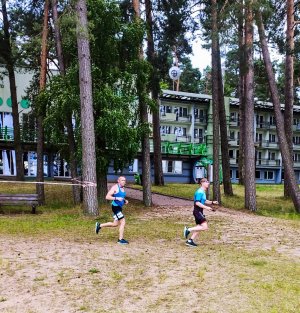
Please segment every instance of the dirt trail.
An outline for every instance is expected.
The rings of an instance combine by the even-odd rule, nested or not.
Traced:
[[[215,243],[221,243],[225,244],[245,247],[248,249],[254,249],[258,248],[267,250],[274,249],[279,252],[291,257],[300,257],[300,228],[295,226],[293,221],[284,220],[273,218],[260,216],[246,212],[237,211],[221,207],[215,206],[216,212],[205,212],[212,224],[214,220],[218,221],[218,227],[221,226],[218,230],[221,235],[220,239]],[[146,214],[150,217],[157,217],[174,215],[192,217],[192,210],[193,202],[185,199],[175,198],[157,194],[153,194],[153,204],[157,208]],[[131,188],[127,188],[127,196],[134,199],[142,200],[142,192]]]
[[[191,312],[215,312],[222,313],[253,312],[246,296],[241,294],[237,298],[235,292],[230,291],[230,286],[235,285],[228,270],[224,269],[213,256],[216,252],[191,250],[185,246],[180,229],[180,237],[169,240],[162,238],[152,242],[148,240],[131,241],[129,246],[124,247],[104,241],[100,236],[90,241],[85,238],[69,240],[61,238],[19,238],[8,236],[0,236],[0,311],[6,313],[31,313],[124,312],[161,312],[180,313],[191,307]],[[286,258],[297,259],[300,255],[300,248],[299,244],[300,230],[295,222],[257,216],[252,214],[220,208],[216,211],[207,213],[211,230],[214,234],[210,249],[215,245],[228,245],[245,250],[275,250]],[[177,217],[181,224],[176,226],[181,229],[183,220],[193,225],[192,208],[192,201],[154,194],[153,201],[155,207],[142,214],[141,219],[151,219],[155,225],[155,219],[172,216]],[[205,306],[200,310],[199,303],[199,283],[195,282],[195,271],[197,267],[205,268],[210,279],[205,281]],[[128,198],[141,200],[142,195],[141,191],[127,188]],[[196,279],[202,279],[200,270]],[[221,293],[222,297],[216,296],[216,290]],[[193,257],[186,259],[188,253]],[[262,310],[254,312],[266,312]]]

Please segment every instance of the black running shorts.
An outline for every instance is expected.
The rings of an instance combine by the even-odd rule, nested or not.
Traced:
[[[207,221],[204,214],[202,213],[204,212],[200,212],[202,211],[196,208],[194,208],[193,212],[193,216],[194,214],[196,224],[199,225]]]
[[[114,220],[120,220],[124,218],[125,217],[123,213],[122,212],[122,207],[118,206],[113,206],[112,204],[112,210],[114,214],[113,215]]]

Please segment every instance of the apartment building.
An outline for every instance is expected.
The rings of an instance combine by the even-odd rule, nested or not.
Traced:
[[[163,142],[167,141],[180,143],[183,142],[192,144],[197,143],[201,143],[206,145],[206,158],[212,158],[212,98],[208,95],[194,94],[164,90],[161,96],[161,105],[160,109],[161,119],[161,137]],[[278,138],[276,131],[275,119],[272,104],[267,102],[255,101],[254,135],[255,143],[256,183],[282,183],[284,176],[284,170],[279,149]],[[239,180],[239,170],[238,172],[240,126],[239,117],[239,100],[234,98],[225,98],[225,107],[227,118],[229,148],[230,164],[230,170],[232,182],[237,183]],[[293,154],[296,177],[300,182],[300,106],[294,106],[293,136],[294,150]],[[196,170],[197,162],[193,170]],[[203,154],[199,159],[203,158]]]
[[[162,163],[164,175],[166,182],[181,182],[185,183],[194,182],[199,178],[209,174],[212,178],[211,168],[212,158],[212,97],[209,95],[163,90],[160,99],[160,129],[162,144]],[[280,154],[272,104],[258,101],[255,104],[254,134],[255,142],[256,172],[256,183],[281,183],[284,178],[284,171]],[[16,172],[15,163],[15,153],[13,147],[13,127],[11,109],[11,102],[8,78],[4,75],[0,75],[0,176],[14,176]],[[239,181],[238,163],[239,157],[239,100],[232,98],[225,98],[225,107],[227,118],[230,164],[231,178],[234,183]],[[33,74],[20,70],[16,72],[16,80],[19,106],[20,122],[22,126],[32,123],[30,116],[31,109],[29,100],[25,98],[25,91],[29,84]],[[54,148],[45,145],[44,170],[45,176],[54,177],[70,177],[68,163],[62,159]],[[36,176],[36,146],[35,135],[28,133],[28,129],[22,129],[22,142],[24,153],[24,169],[25,176],[32,177]],[[294,106],[293,136],[294,150],[294,166],[297,179],[300,180],[300,107]],[[142,173],[141,164],[141,154],[139,153],[133,162],[120,172],[115,173],[111,165],[109,169],[108,179],[113,180],[121,173],[133,182],[136,172]],[[151,149],[151,157],[153,157],[153,143]],[[151,170],[153,176],[153,163]],[[152,121],[151,115],[148,121]]]

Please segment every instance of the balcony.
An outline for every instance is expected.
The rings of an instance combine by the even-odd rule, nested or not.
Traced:
[[[206,143],[206,141],[205,137],[194,137],[194,143]]]
[[[232,127],[238,127],[240,125],[239,120],[238,118],[234,117],[233,117],[229,119],[229,125]]]
[[[238,146],[239,144],[239,140],[234,138],[229,137],[228,140],[229,147],[230,146]]]
[[[294,142],[293,146],[293,150],[298,150],[296,151],[300,150],[300,143],[296,143],[296,145]]]
[[[279,159],[256,159],[256,165],[265,166],[280,166],[281,164],[281,160]]]
[[[178,142],[192,143],[191,142],[191,136],[176,136],[176,137],[175,141]]]
[[[296,132],[300,131],[300,124],[296,124],[298,125],[293,125],[292,127],[293,131],[298,131]]]
[[[235,158],[231,158],[229,159],[230,165],[234,165],[238,164],[238,159]]]
[[[166,121],[170,121],[172,122],[177,121],[176,114],[177,113],[166,113],[160,112],[160,118],[162,122]]]
[[[257,147],[270,148],[278,148],[279,146],[278,142],[274,141],[265,140],[262,140],[255,142],[255,144]]]
[[[196,116],[194,117],[195,123],[206,124],[207,124],[207,115],[203,115],[205,116]]]

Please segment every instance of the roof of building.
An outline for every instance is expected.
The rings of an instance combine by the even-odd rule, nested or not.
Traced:
[[[202,102],[200,103],[211,101],[213,96],[204,94],[192,93],[178,91],[166,90],[162,90],[162,94],[160,97],[161,99],[174,101],[189,102]],[[264,109],[272,109],[273,107],[273,102],[261,101],[255,98],[254,100],[255,108]],[[229,101],[231,106],[239,106],[239,101],[241,101],[237,98],[235,98],[229,97]],[[300,112],[300,106],[294,104],[293,109],[294,107],[294,112]],[[284,104],[281,104],[281,109],[284,110]]]

